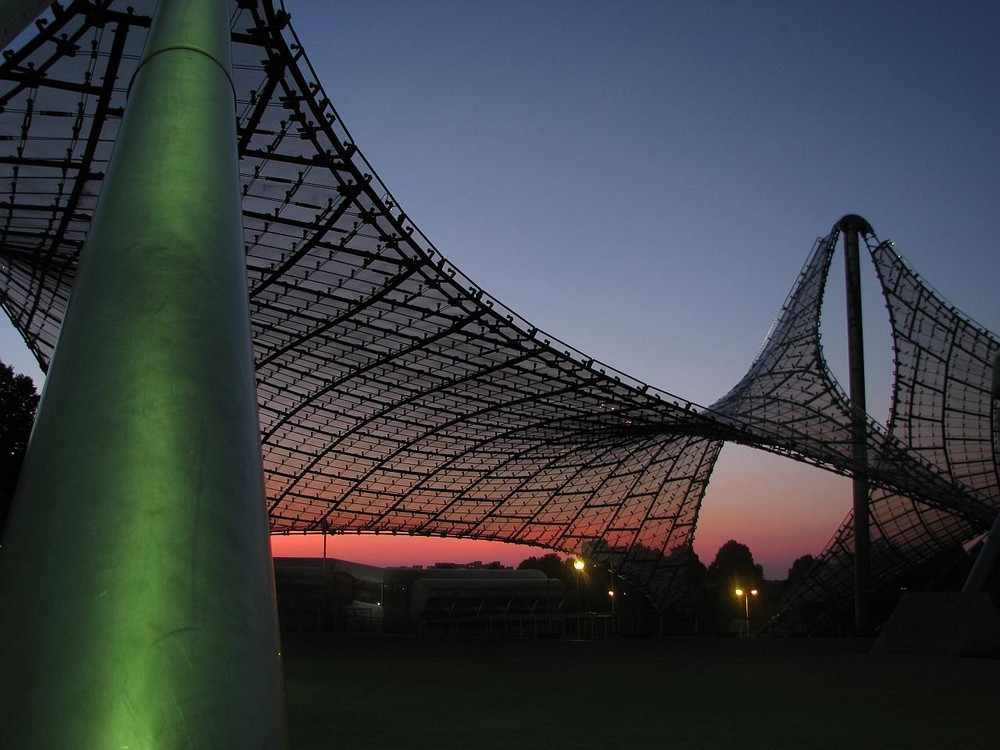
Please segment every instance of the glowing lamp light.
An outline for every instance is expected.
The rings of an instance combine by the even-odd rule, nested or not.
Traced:
[[[585,562],[580,559],[576,559],[573,564],[574,569],[578,571],[582,571],[585,567]]]

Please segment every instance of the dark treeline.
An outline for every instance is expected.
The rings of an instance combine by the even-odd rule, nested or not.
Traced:
[[[0,362],[0,538],[3,532],[30,434],[39,398],[34,383],[30,377],[15,373],[12,367]]]
[[[812,555],[803,556],[794,561],[785,580],[766,580],[761,564],[756,563],[748,546],[734,540],[730,540],[721,546],[712,562],[706,567],[692,551],[688,559],[688,587],[684,595],[677,600],[670,613],[660,613],[674,619],[682,632],[737,635],[745,629],[748,609],[751,629],[755,633],[765,629],[779,611],[785,593],[801,579],[814,563]],[[605,568],[588,564],[581,569],[575,566],[576,559],[549,553],[544,555],[528,557],[518,565],[518,569],[535,569],[563,582],[567,591],[567,609],[586,612],[611,612],[612,590],[620,612],[633,612],[640,607],[641,592],[634,590],[625,579],[613,575]]]
[[[701,633],[739,633],[741,621],[745,623],[749,609],[750,629],[756,633],[764,629],[780,611],[785,593],[809,571],[815,561],[812,555],[804,555],[794,561],[784,580],[765,580],[762,566],[756,563],[748,546],[731,539],[720,547],[714,560],[706,568],[696,557],[692,565],[690,613]]]

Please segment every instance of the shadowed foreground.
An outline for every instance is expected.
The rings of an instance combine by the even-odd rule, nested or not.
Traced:
[[[314,637],[286,636],[284,661],[293,749],[339,748],[571,748],[658,747],[685,748],[935,748],[993,746],[997,741],[995,693],[1000,675],[1000,660],[868,655],[868,640],[810,639],[733,640],[499,641],[344,635]]]

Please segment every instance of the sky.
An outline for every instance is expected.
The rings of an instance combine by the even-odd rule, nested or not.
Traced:
[[[947,299],[985,327],[1000,331],[996,241],[1000,203],[1000,4],[993,2],[607,2],[286,0],[286,9],[323,86],[359,146],[406,213],[444,255],[478,284],[546,332],[647,383],[705,406],[717,400],[744,375],[815,241],[846,213],[859,213]],[[792,461],[736,446],[725,447],[703,503],[695,549],[706,564],[730,537],[747,544],[770,578],[783,578],[796,556],[819,553],[850,509],[850,481]],[[443,559],[516,562],[531,552],[440,541],[333,537],[328,554],[378,564],[423,564]],[[869,267],[865,269],[869,403],[873,416],[884,422],[891,374],[886,317]],[[833,370],[846,384],[841,270],[833,267],[822,339]],[[23,347],[6,325],[0,333],[0,358],[37,376]],[[278,538],[275,552],[303,551]],[[320,554],[323,542],[312,538],[307,552]]]

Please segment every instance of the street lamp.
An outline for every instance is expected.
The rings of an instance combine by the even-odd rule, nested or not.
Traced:
[[[578,574],[575,578],[576,602],[577,612],[581,611],[583,607],[581,592],[581,577],[583,577],[585,572],[586,564],[584,560],[577,557],[573,562],[573,568]]]
[[[744,599],[745,609],[745,636],[749,638],[750,630],[749,598],[752,596],[756,597],[759,593],[757,589],[751,589],[747,591],[739,587],[734,590],[735,595]]]
[[[613,564],[610,570],[610,586],[608,591],[608,595],[610,599],[612,619],[615,614],[616,595],[615,584],[615,574]]]

